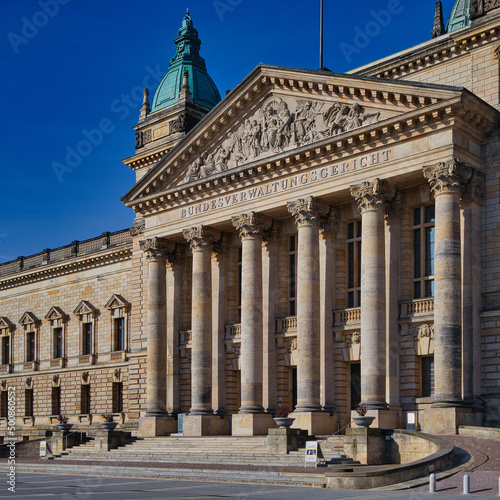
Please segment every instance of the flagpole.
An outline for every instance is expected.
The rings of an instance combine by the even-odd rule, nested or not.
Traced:
[[[320,0],[320,64],[319,69],[323,69],[323,0]]]

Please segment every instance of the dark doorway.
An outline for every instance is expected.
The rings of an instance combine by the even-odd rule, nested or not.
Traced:
[[[354,410],[361,401],[361,367],[360,363],[354,363],[350,365],[351,396],[351,410]]]
[[[295,367],[290,367],[290,378],[291,400],[291,410],[293,411],[297,405],[297,368]]]

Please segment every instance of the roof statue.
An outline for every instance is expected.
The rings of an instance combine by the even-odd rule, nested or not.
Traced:
[[[171,58],[168,71],[160,83],[153,97],[151,111],[154,112],[172,105],[178,102],[180,93],[186,85],[184,78],[185,71],[188,70],[188,85],[194,103],[202,106],[207,109],[212,109],[221,99],[217,88],[207,71],[205,60],[199,55],[201,43],[196,29],[194,28],[192,18],[187,10],[175,40],[176,52],[175,56]]]
[[[444,23],[443,16],[442,4],[441,0],[437,0],[436,3],[435,11],[434,24],[433,29],[431,33],[433,38],[440,36],[445,33]]]

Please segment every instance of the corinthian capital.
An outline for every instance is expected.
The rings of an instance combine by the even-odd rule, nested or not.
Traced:
[[[368,210],[385,210],[386,205],[395,198],[396,192],[396,188],[392,183],[377,178],[372,181],[366,181],[350,187],[351,194],[355,199],[358,204],[361,213]]]
[[[254,212],[250,212],[250,213],[232,217],[232,222],[234,227],[239,230],[239,233],[241,238],[257,236],[258,235],[262,235],[264,230],[270,226],[270,221],[266,219],[262,216]]]
[[[190,244],[192,251],[205,250],[211,251],[214,243],[220,237],[220,233],[209,227],[205,226],[195,226],[188,229],[183,229],[183,236]]]
[[[297,200],[293,202],[288,202],[287,205],[288,210],[295,218],[296,226],[309,225],[320,225],[323,221],[324,216],[328,213],[329,209],[328,205],[320,200],[314,198],[311,196],[306,198]]]
[[[424,177],[429,181],[434,196],[447,192],[454,192],[462,194],[467,182],[471,179],[473,172],[472,168],[454,158],[454,159],[444,162],[440,162],[436,165],[426,166],[422,168]]]
[[[163,238],[154,237],[143,240],[139,242],[141,250],[145,253],[148,260],[153,261],[165,261],[168,255],[174,250],[175,244]]]

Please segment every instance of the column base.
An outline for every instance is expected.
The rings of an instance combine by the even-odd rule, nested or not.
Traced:
[[[471,408],[459,407],[432,407],[424,410],[424,420],[420,419],[422,431],[431,434],[457,434],[459,425],[474,425],[475,420],[475,416]]]
[[[259,413],[253,413],[245,414],[236,414],[232,415],[232,430],[231,434],[234,436],[244,436],[267,435],[269,429],[273,429],[278,427],[271,414]]]
[[[373,429],[377,428],[382,429],[396,429],[402,427],[401,422],[401,415],[397,411],[393,410],[386,409],[384,410],[368,410],[366,414],[368,416],[376,417],[370,427]],[[351,421],[353,416],[358,416],[358,414],[355,410],[351,410]],[[357,426],[353,421],[350,426],[353,428],[357,428]]]
[[[331,416],[330,413],[320,411],[318,412],[294,412],[288,415],[291,418],[296,418],[291,427],[307,430],[309,435],[321,435],[332,434],[336,431],[337,419],[335,416]]]
[[[145,415],[140,417],[139,422],[139,430],[138,437],[150,437],[163,436],[167,434],[176,433],[178,428],[177,421],[173,417],[165,416],[149,416]]]
[[[229,426],[227,418],[222,418],[216,415],[185,415],[183,422],[183,436],[207,436],[228,435]]]

